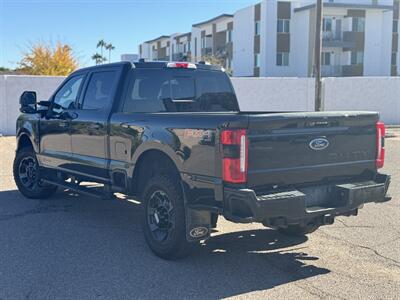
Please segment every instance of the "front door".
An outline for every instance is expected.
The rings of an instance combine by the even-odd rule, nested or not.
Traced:
[[[71,121],[71,137],[73,168],[76,173],[81,173],[99,181],[108,180],[109,176],[107,169],[108,153],[108,119],[112,105],[120,72],[120,69],[111,67],[95,71],[89,74],[88,82],[78,107],[75,111],[76,118]]]
[[[40,151],[37,157],[41,165],[49,167],[53,167],[69,169],[72,155],[70,128],[70,120],[61,117],[63,113],[75,110],[75,104],[78,98],[82,88],[84,79],[84,75],[77,75],[70,78],[66,81],[62,85],[51,99],[53,103],[50,108],[52,110],[47,115],[40,120]]]

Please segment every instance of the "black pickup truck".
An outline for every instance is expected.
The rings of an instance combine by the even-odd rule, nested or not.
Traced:
[[[142,222],[145,238],[152,251],[162,258],[173,259],[184,255],[196,243],[209,237],[219,215],[230,221],[241,223],[258,222],[288,234],[308,234],[320,226],[333,223],[335,217],[356,215],[364,203],[389,201],[386,194],[391,177],[377,172],[384,164],[384,144],[385,128],[377,112],[241,112],[230,79],[221,68],[201,63],[138,62],[109,64],[78,70],[67,78],[48,101],[36,102],[36,92],[26,91],[20,97],[21,114],[17,121],[17,147],[14,168],[15,181],[21,193],[30,198],[43,198],[51,196],[58,187],[96,195],[111,195],[121,193],[140,200],[142,208]],[[87,182],[101,185],[101,189],[91,187]]]

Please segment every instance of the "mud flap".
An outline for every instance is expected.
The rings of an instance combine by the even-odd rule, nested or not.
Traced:
[[[185,210],[186,218],[186,237],[189,242],[207,239],[210,237],[211,225],[211,213],[208,211],[193,209],[186,206]]]
[[[210,237],[211,229],[211,213],[210,211],[193,208],[190,208],[188,204],[187,194],[186,192],[185,185],[181,180],[181,183],[183,194],[185,210],[186,226],[186,237],[187,241],[192,242],[207,239]]]

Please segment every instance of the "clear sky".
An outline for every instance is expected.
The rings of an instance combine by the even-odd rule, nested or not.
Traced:
[[[142,0],[96,0],[0,0],[0,66],[11,68],[15,68],[23,52],[33,43],[39,41],[50,42],[54,44],[59,41],[70,44],[80,62],[80,66],[87,66],[94,63],[89,57],[97,51],[96,46],[98,40],[102,38],[116,47],[112,54],[111,61],[118,61],[122,53],[138,53],[138,43],[166,34],[190,32],[192,24],[204,21],[223,13],[233,13],[238,9],[260,2],[259,0]]]

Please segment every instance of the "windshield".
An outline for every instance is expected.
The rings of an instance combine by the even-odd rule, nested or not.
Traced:
[[[238,111],[237,99],[234,92],[228,77],[225,73],[218,71],[198,70],[176,69],[135,69],[130,80],[126,96],[122,110],[125,112],[211,112]]]

